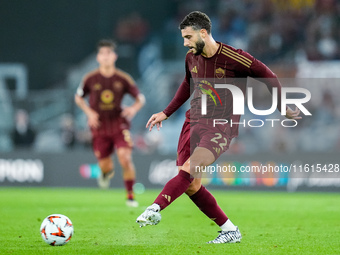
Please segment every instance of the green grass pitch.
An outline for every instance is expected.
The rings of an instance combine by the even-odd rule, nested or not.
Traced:
[[[139,228],[135,221],[138,216],[155,198],[160,190],[148,190],[143,194],[137,196],[140,208],[126,208],[125,203],[125,194],[123,190],[112,189],[108,190],[91,189],[37,188],[9,188],[1,187],[0,192],[0,254],[127,254],[287,254],[340,254],[340,197],[338,193],[300,193],[212,191],[221,206],[234,223],[238,225],[243,236],[241,243],[237,244],[206,244],[206,242],[215,238],[219,229],[216,225],[200,212],[190,200],[185,195],[176,200],[172,205],[162,212],[162,220],[159,225]],[[72,221],[74,226],[74,235],[69,243],[64,246],[55,247],[47,245],[42,239],[39,232],[40,224],[45,217],[53,213],[59,213],[67,215]]]

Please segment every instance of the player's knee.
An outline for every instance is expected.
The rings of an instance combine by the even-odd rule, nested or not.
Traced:
[[[124,170],[129,168],[130,162],[127,160],[122,160],[120,163],[122,167]]]
[[[107,173],[111,171],[113,171],[113,162],[101,162],[100,164],[99,162],[100,169],[101,167],[102,172]]]
[[[199,178],[201,176],[203,167],[206,165],[204,161],[200,160],[191,160],[191,163],[189,167],[190,171],[190,174],[194,176],[195,178]]]
[[[131,163],[132,161],[131,150],[130,150],[123,148],[121,149],[119,149],[117,153],[118,158],[119,162],[122,167],[128,167]]]
[[[199,190],[201,186],[201,182],[195,181],[199,179],[195,179],[190,185],[186,191],[185,192],[188,196],[192,196],[194,194]]]
[[[180,170],[182,170],[186,172],[190,173],[190,161],[188,161],[184,163],[179,169]]]
[[[123,169],[129,169],[129,166],[132,164],[131,157],[127,155],[123,155],[119,157],[119,159],[120,165],[121,165]]]

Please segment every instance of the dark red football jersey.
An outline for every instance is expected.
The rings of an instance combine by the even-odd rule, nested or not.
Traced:
[[[214,95],[214,99],[207,97],[207,115],[201,115],[201,97],[204,92],[202,89],[208,90],[214,88],[214,84],[231,84],[236,86],[241,89],[244,95],[246,91],[247,77],[262,78],[268,78],[262,80],[270,90],[274,87],[278,88],[278,106],[281,106],[281,86],[275,74],[264,64],[246,52],[219,42],[219,47],[214,56],[207,58],[201,55],[197,56],[190,52],[186,56],[185,64],[186,70],[186,76],[183,82],[180,86],[175,96],[164,112],[168,117],[175,111],[193,94],[191,102],[191,107],[186,114],[187,118],[191,121],[201,121],[205,119],[227,119],[235,123],[239,122],[241,115],[233,115],[233,98],[231,92],[227,89],[216,89],[222,103],[220,103],[218,98]],[[232,124],[230,137],[234,137],[238,135],[238,124]]]
[[[120,116],[122,110],[121,103],[125,94],[129,94],[135,98],[139,95],[139,90],[131,76],[124,72],[118,69],[117,69],[112,77],[105,77],[101,75],[98,69],[86,74],[77,90],[77,95],[84,97],[89,96],[89,106],[98,113],[100,117],[101,126],[97,129],[91,129],[93,135],[110,135],[116,133],[118,129],[120,130],[129,128],[129,122]]]

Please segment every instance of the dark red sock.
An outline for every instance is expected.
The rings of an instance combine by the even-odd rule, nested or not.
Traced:
[[[177,198],[185,192],[188,188],[193,179],[190,176],[190,174],[182,170],[180,170],[177,176],[176,176],[167,182],[163,189],[154,202],[160,206],[161,210],[165,209],[165,208]]]
[[[220,226],[224,224],[228,219],[226,215],[222,210],[217,203],[217,202],[213,195],[202,185],[201,188],[193,195],[189,197],[203,213],[212,220],[218,225]]]
[[[135,199],[134,198],[133,189],[133,187],[135,180],[124,180],[125,187],[127,191],[127,198],[131,200]]]

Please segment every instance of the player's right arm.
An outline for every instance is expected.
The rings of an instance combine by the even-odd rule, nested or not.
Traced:
[[[80,109],[85,113],[88,119],[88,125],[92,128],[96,129],[100,126],[99,115],[97,112],[90,107],[84,97],[86,93],[85,82],[83,81],[79,86],[75,95],[75,99],[74,97],[75,102]]]
[[[169,117],[181,106],[189,99],[191,95],[190,86],[190,82],[191,74],[189,71],[186,62],[186,75],[182,83],[178,89],[174,97],[164,111],[154,114],[151,116],[146,125],[146,129],[147,128],[149,127],[149,131],[151,131],[154,126],[156,125],[158,131],[162,125],[162,121],[167,119]]]
[[[192,91],[190,91],[190,84],[191,74],[189,70],[187,60],[188,62],[188,53],[186,57],[185,67],[186,73],[185,77],[183,81],[179,87],[174,97],[169,104],[164,110],[163,113],[168,117],[169,117],[178,109],[190,98]]]
[[[162,125],[162,121],[167,119],[173,113],[190,97],[190,85],[186,82],[186,78],[177,91],[174,98],[172,100],[164,111],[154,114],[151,116],[146,125],[146,129],[147,128],[149,127],[149,131],[151,131],[154,126],[156,125],[158,131]]]
[[[78,106],[86,115],[88,119],[88,125],[92,128],[96,129],[100,126],[99,115],[98,113],[89,107],[85,99],[76,94],[75,97],[75,102]]]
[[[162,128],[162,121],[167,119],[168,118],[163,111],[152,115],[148,121],[146,125],[146,129],[147,128],[149,127],[149,131],[151,131],[154,126],[156,125],[158,132],[161,126]]]

